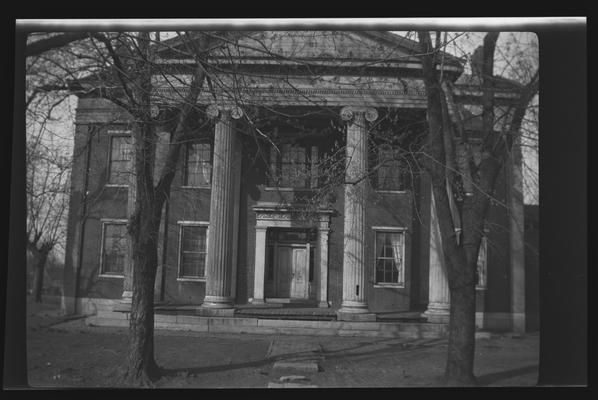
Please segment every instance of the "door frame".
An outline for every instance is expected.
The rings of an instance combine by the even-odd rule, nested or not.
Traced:
[[[328,298],[328,253],[330,225],[330,220],[334,210],[327,207],[309,211],[278,203],[259,202],[256,206],[252,207],[256,216],[256,222],[254,278],[253,296],[249,301],[254,304],[262,304],[266,301],[264,295],[267,252],[266,234],[267,228],[315,228],[317,233],[314,256],[314,288],[319,307],[331,307]],[[294,215],[301,215],[300,219]],[[304,218],[307,213],[308,218]]]

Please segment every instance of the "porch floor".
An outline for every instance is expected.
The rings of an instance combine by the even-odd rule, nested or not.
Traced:
[[[281,319],[304,320],[336,321],[336,310],[328,308],[315,307],[309,304],[295,303],[280,303],[276,302],[257,305],[248,304],[235,306],[234,317],[248,317],[264,319]],[[418,311],[404,311],[402,312],[375,312],[377,321],[384,322],[426,322],[426,318],[421,316],[422,312]],[[197,304],[157,304],[155,307],[155,314],[172,315],[196,315]]]

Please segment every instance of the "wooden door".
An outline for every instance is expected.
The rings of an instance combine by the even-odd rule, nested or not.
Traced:
[[[292,268],[291,291],[291,298],[298,298],[303,299],[308,297],[308,264],[307,249],[304,247],[296,247],[292,249]]]

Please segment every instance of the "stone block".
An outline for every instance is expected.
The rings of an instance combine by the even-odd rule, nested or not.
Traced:
[[[373,313],[361,313],[347,312],[343,312],[339,311],[337,314],[337,321],[363,321],[376,322],[376,315]]]
[[[337,322],[338,329],[349,330],[371,330],[378,331],[380,327],[380,324],[376,322],[365,322],[345,321]]]
[[[168,323],[173,324],[177,322],[177,316],[173,314],[155,314],[154,318],[155,322],[162,323]]]
[[[258,326],[272,327],[289,328],[303,328],[318,329],[318,321],[298,320],[288,320],[266,319],[259,319],[258,322]]]
[[[216,326],[237,326],[235,327],[244,326],[250,326],[254,327],[258,326],[258,318],[237,318],[215,317],[210,317],[208,321],[209,327]]]
[[[196,314],[200,316],[211,317],[233,317],[235,312],[234,308],[206,308],[198,307],[195,311]]]
[[[205,317],[194,316],[188,315],[177,315],[176,318],[176,322],[179,324],[184,324],[203,325],[207,327],[208,325],[209,318]]]

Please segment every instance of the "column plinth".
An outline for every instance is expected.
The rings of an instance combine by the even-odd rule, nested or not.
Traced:
[[[439,323],[448,323],[450,315],[450,293],[448,284],[446,268],[443,254],[441,237],[440,232],[433,193],[431,193],[430,239],[429,279],[429,301],[427,309],[422,316],[427,318],[428,322]]]
[[[371,319],[374,315],[369,312],[365,294],[365,260],[366,246],[365,237],[366,215],[366,204],[368,189],[367,167],[368,151],[368,139],[366,121],[373,122],[377,117],[376,109],[366,108],[345,107],[341,111],[342,120],[348,121],[346,144],[346,163],[344,197],[344,235],[343,258],[343,282],[342,303],[337,315],[338,319],[356,319],[355,314],[372,314],[369,316],[364,315],[362,319]]]
[[[231,117],[237,118],[241,117],[240,109],[233,112],[229,109],[220,109],[214,106],[208,106],[207,114],[212,117],[218,117],[215,126],[215,131],[210,208],[210,222],[208,234],[208,251],[206,263],[206,292],[201,309],[224,309],[233,307],[234,298],[231,292],[234,260],[232,256],[233,252],[235,206],[235,178],[237,170],[240,166],[240,161],[235,159],[236,138]]]

